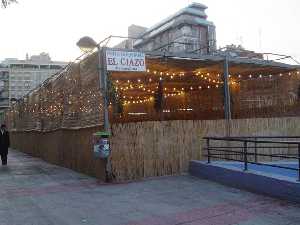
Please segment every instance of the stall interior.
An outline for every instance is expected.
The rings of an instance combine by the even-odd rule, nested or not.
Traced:
[[[123,123],[145,121],[176,120],[215,120],[224,118],[224,61],[223,57],[197,58],[169,57],[147,55],[146,60],[147,71],[143,72],[109,72],[108,76],[110,123]],[[6,113],[7,124],[13,130],[28,130],[47,131],[65,128],[80,128],[102,126],[103,122],[103,112],[102,95],[99,88],[98,61],[96,52],[79,62],[70,65],[43,85],[15,103]],[[299,87],[300,74],[296,67],[290,65],[261,60],[251,60],[230,58],[229,63],[229,73],[228,77],[230,94],[231,117],[235,119],[242,118],[296,116],[300,114]]]
[[[138,72],[114,72],[110,73],[112,94],[110,106],[111,116],[111,121],[116,122],[126,122],[152,120],[212,120],[224,118],[224,60],[214,60],[167,58],[147,58],[147,71],[142,73]],[[299,96],[299,70],[289,66],[269,64],[264,61],[259,63],[243,62],[232,60],[229,64],[229,68],[228,81],[230,93],[231,119],[243,118],[297,115],[296,114],[298,110]]]

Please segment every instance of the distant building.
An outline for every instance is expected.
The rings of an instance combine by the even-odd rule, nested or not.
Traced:
[[[181,52],[196,52],[202,54],[208,54],[216,50],[216,36],[215,25],[211,22],[207,20],[207,16],[205,12],[207,8],[205,5],[198,3],[193,3],[187,7],[182,9],[173,15],[163,20],[149,29],[133,25],[129,27],[128,37],[132,37],[135,39],[129,39],[114,47],[117,47],[147,51],[158,51]],[[135,31],[134,35],[129,32]]]
[[[8,107],[9,107],[9,69],[5,66],[0,64],[0,112],[4,109]]]
[[[243,47],[240,45],[237,46],[233,44],[229,45],[227,45],[225,49],[229,54],[232,57],[242,57],[247,58],[264,59],[263,54],[254,52],[254,51],[247,50]]]
[[[147,28],[145,27],[140,26],[136,25],[132,25],[128,27],[128,37],[131,37],[126,40],[122,41],[122,42],[115,46],[113,47],[117,48],[128,49],[133,49],[134,42],[140,37],[139,36],[147,30]]]
[[[31,90],[35,88],[48,78],[63,68],[68,63],[64,62],[60,62],[52,61],[50,57],[47,53],[42,53],[39,55],[34,55],[29,58],[27,54],[25,61],[13,58],[7,58],[2,62],[2,66],[8,71],[9,77],[9,99],[11,100],[20,98],[27,94]]]

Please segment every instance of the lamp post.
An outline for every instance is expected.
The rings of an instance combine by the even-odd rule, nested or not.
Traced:
[[[105,63],[106,54],[106,50],[105,48],[101,48],[99,44],[98,44],[91,38],[87,36],[84,36],[86,37],[82,37],[77,43],[77,46],[84,52],[88,52],[92,50],[97,47],[98,51],[98,66],[99,80],[100,92],[102,93],[103,99],[103,111],[104,127],[104,131],[107,132],[109,131],[109,127],[108,108],[108,101],[107,80],[107,73]]]
[[[226,50],[224,61],[224,96],[224,101],[225,119],[227,120],[231,120],[231,112],[230,97],[230,93],[229,80],[228,82],[229,76],[229,62],[228,57],[229,59],[228,53]]]
[[[223,68],[224,74],[223,73],[224,85],[224,110],[226,125],[226,136],[231,136],[230,126],[231,116],[231,103],[230,98],[231,98],[230,94],[229,79],[229,55],[227,50],[226,49],[224,60],[224,64]]]
[[[99,80],[100,92],[102,93],[103,101],[103,112],[104,128],[104,132],[100,132],[105,136],[101,136],[106,138],[109,136],[109,129],[108,98],[107,76],[106,61],[106,48],[101,48],[99,43],[98,45],[91,37],[85,36],[80,39],[77,43],[77,45],[82,51],[87,53],[97,47],[98,51],[98,66]],[[106,182],[110,182],[112,178],[111,165],[110,158],[107,156],[103,159],[105,163],[105,176]],[[107,138],[106,140],[104,144],[103,140],[105,139],[102,139],[103,144],[102,142],[101,146],[107,146]],[[109,151],[109,145],[104,149]]]

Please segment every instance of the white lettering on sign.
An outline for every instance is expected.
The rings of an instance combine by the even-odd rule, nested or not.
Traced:
[[[145,58],[145,54],[140,52],[133,52],[119,51],[107,50],[106,53],[106,60],[107,70],[110,71],[146,71]]]

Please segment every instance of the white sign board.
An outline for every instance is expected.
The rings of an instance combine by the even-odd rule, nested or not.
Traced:
[[[135,71],[137,72],[146,71],[145,58],[145,54],[140,52],[131,52],[121,51],[107,50],[106,53],[106,60],[107,70],[110,71]]]

